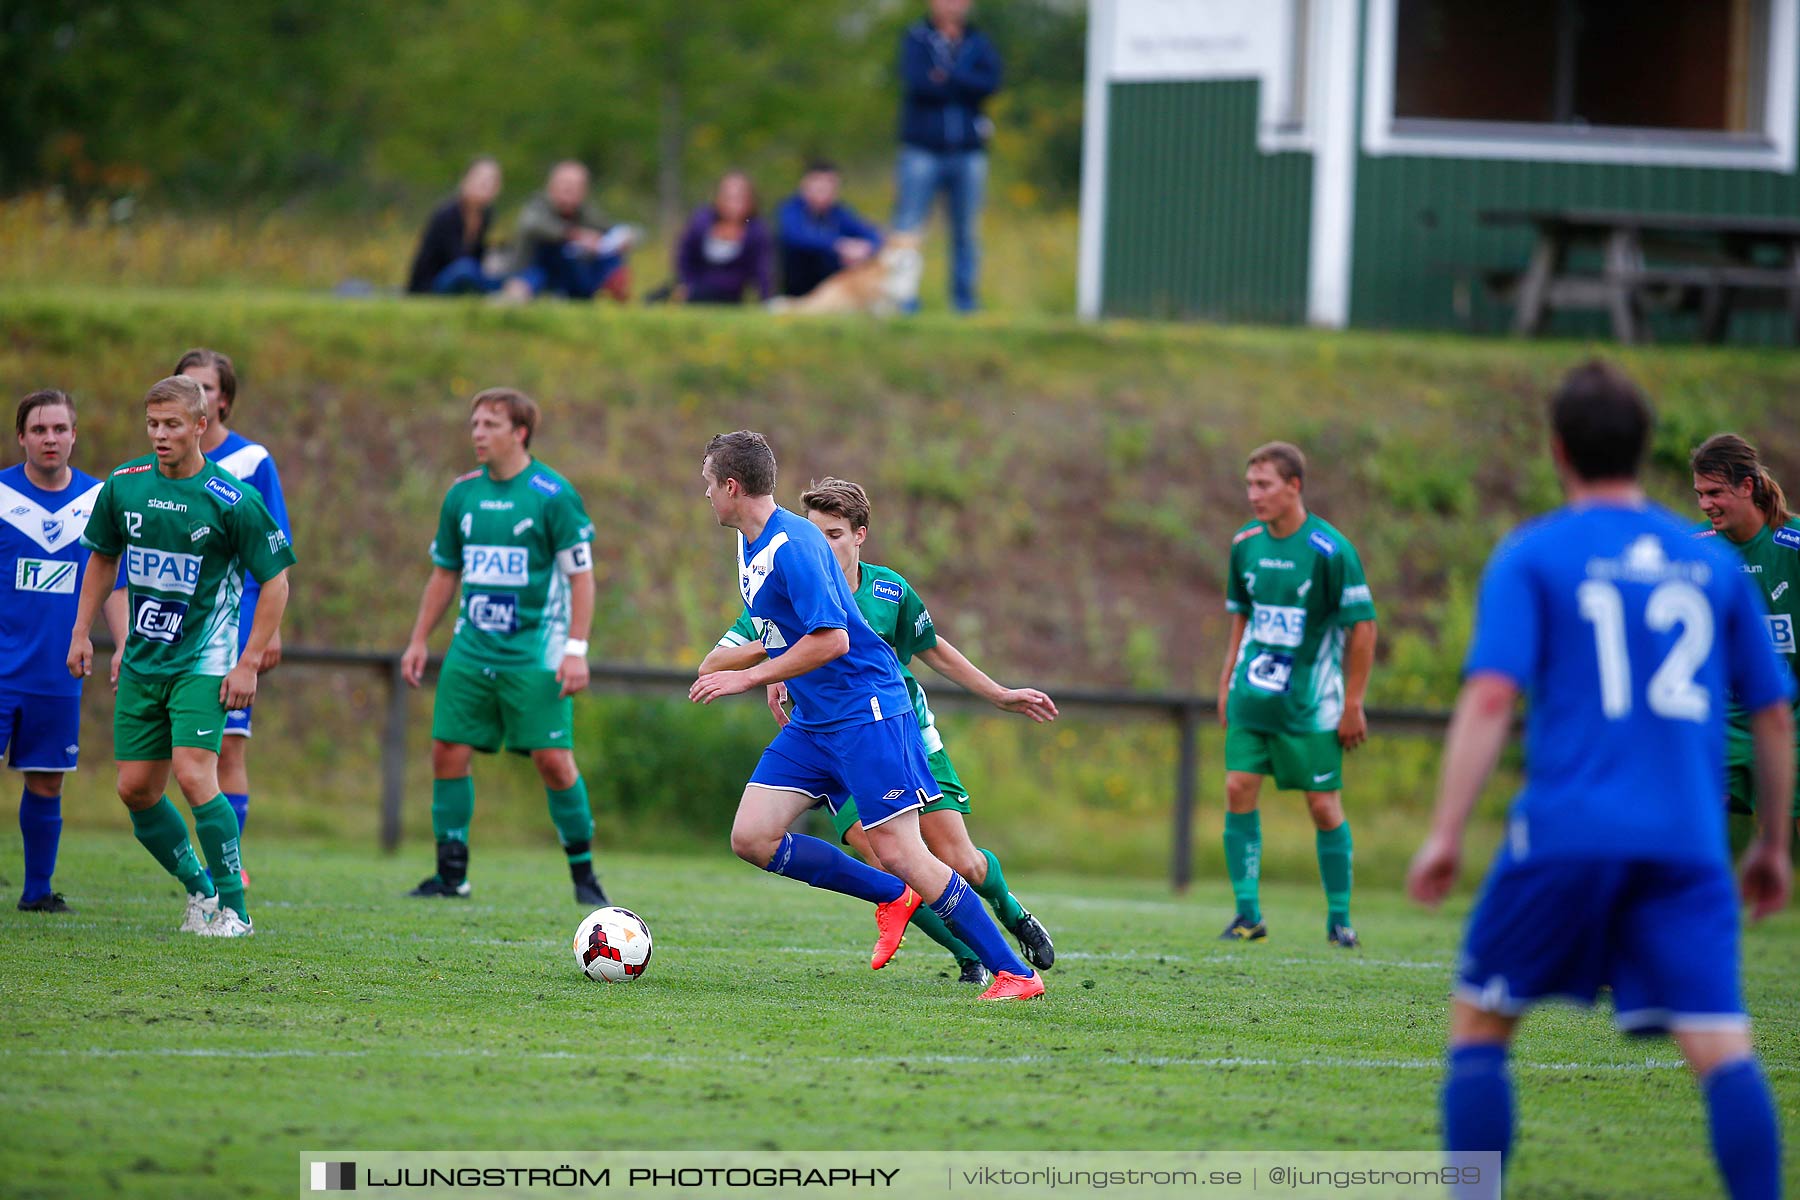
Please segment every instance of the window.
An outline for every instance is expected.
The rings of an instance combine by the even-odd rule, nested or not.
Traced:
[[[1370,152],[1791,168],[1794,120],[1795,0],[1516,0],[1504,5],[1454,0],[1373,0],[1365,139]]]

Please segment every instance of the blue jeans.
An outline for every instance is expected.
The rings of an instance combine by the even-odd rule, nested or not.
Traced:
[[[434,279],[431,290],[436,294],[490,293],[500,289],[504,282],[503,278],[484,275],[480,262],[471,255],[457,259],[445,266]]]
[[[576,299],[591,299],[624,262],[623,255],[591,256],[567,243],[545,243],[538,248],[533,263],[517,276],[530,286],[534,294],[553,293]]]
[[[896,232],[916,232],[926,223],[935,194],[944,192],[951,237],[951,300],[957,311],[968,312],[977,308],[976,290],[979,256],[976,229],[984,196],[987,173],[987,155],[981,150],[938,153],[904,145],[900,149],[896,171],[896,198],[893,227]]]

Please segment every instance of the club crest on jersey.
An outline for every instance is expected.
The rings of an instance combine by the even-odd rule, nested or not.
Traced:
[[[1309,536],[1308,543],[1321,554],[1328,557],[1335,555],[1338,547],[1332,539],[1321,531],[1315,530]]]
[[[545,475],[537,474],[532,477],[529,482],[530,486],[548,496],[558,495],[562,489],[561,485]]]
[[[173,592],[191,596],[196,590],[203,560],[199,555],[176,553],[146,548],[128,547],[126,554],[127,579],[132,586],[166,592]]]
[[[472,593],[468,598],[467,607],[468,621],[479,631],[492,634],[511,634],[518,630],[517,596],[509,594]]]
[[[224,502],[228,505],[234,505],[242,499],[243,495],[242,491],[218,476],[214,476],[209,478],[204,486],[205,490]]]
[[[524,587],[529,583],[529,552],[526,548],[490,545],[464,545],[463,550],[463,567],[462,576],[465,582],[483,586]]]
[[[1800,550],[1800,531],[1790,528],[1784,528],[1775,531],[1772,535],[1772,540],[1777,544],[1785,546],[1791,549]]]
[[[45,541],[52,545],[61,538],[64,526],[64,522],[59,518],[46,518],[41,521]]]
[[[517,537],[521,535],[533,526],[535,518],[527,517],[513,525],[512,530],[512,536]]]
[[[15,577],[15,591],[56,594],[74,594],[78,568],[76,563],[71,561],[41,560],[20,557],[16,562]]]
[[[877,579],[873,582],[872,594],[877,598],[897,604],[903,599],[904,589],[897,583],[890,581]]]
[[[212,526],[203,524],[198,524],[190,527],[189,533],[190,543],[199,543],[212,533]]]
[[[172,644],[180,641],[183,623],[189,606],[185,603],[165,600],[150,596],[135,596],[132,632],[146,640]]]

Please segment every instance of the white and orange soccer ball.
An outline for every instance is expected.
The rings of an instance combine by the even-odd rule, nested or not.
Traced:
[[[590,979],[603,982],[631,982],[641,977],[647,967],[652,951],[652,937],[647,925],[637,914],[619,906],[596,909],[579,924],[573,940],[573,951],[577,967]]]

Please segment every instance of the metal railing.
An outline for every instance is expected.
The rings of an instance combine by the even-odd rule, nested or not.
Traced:
[[[1173,842],[1170,867],[1171,884],[1178,891],[1185,890],[1192,878],[1192,839],[1200,766],[1199,734],[1205,723],[1216,719],[1216,698],[1202,695],[1090,689],[1051,689],[1059,708],[1090,708],[1118,714],[1165,717],[1173,722],[1178,745],[1171,817]],[[283,665],[366,670],[381,677],[388,690],[381,744],[380,844],[384,851],[395,851],[401,838],[411,688],[401,673],[401,654],[302,647],[283,648]],[[601,691],[666,693],[684,697],[695,676],[691,670],[597,661],[590,664],[590,688]],[[1369,722],[1388,731],[1440,732],[1447,726],[1450,714],[1443,710],[1408,708],[1369,709]],[[986,702],[957,688],[945,687],[931,692],[934,706],[987,708]],[[430,658],[426,677],[435,676],[442,662],[441,655]]]

